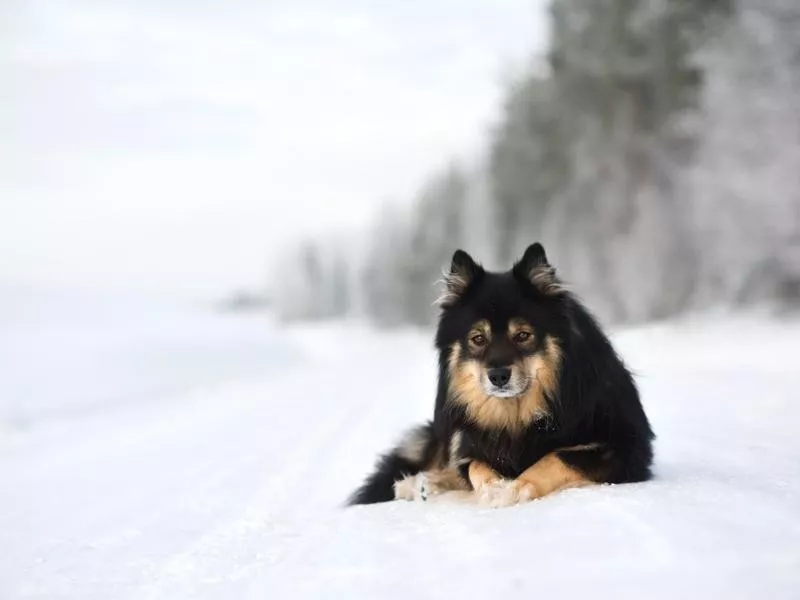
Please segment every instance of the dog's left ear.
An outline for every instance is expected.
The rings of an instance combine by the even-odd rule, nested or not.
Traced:
[[[550,265],[542,245],[538,242],[529,246],[522,257],[513,267],[513,276],[530,283],[545,295],[559,295],[565,291],[556,275],[556,269]]]

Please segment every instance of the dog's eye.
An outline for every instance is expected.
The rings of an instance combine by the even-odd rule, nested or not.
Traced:
[[[515,334],[513,339],[517,343],[524,343],[531,338],[531,333],[526,331],[521,331]]]
[[[487,338],[482,334],[477,334],[473,336],[472,335],[471,341],[474,345],[480,347],[485,345],[487,341]]]

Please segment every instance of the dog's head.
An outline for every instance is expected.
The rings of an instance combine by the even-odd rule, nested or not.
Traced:
[[[462,250],[455,251],[449,271],[445,275],[445,290],[439,303],[442,308],[436,344],[446,357],[448,384],[448,401],[463,407],[468,417],[480,426],[518,430],[549,413],[548,398],[555,397],[561,358],[558,332],[563,325],[563,299],[566,293],[557,278],[553,267],[549,264],[543,247],[538,243],[530,246],[510,271],[499,273],[486,271]]]

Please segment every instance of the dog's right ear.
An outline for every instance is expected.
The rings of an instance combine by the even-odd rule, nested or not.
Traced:
[[[449,272],[445,272],[443,277],[444,289],[436,304],[443,308],[451,306],[459,300],[469,288],[484,272],[483,268],[473,260],[471,256],[464,251],[459,249],[453,255]]]

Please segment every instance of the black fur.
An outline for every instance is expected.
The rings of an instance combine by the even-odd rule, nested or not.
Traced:
[[[439,445],[433,433],[433,424],[429,423],[415,429],[413,433],[417,435],[424,440],[424,447],[419,460],[412,460],[406,456],[401,442],[390,452],[380,457],[377,462],[373,474],[369,476],[362,486],[352,494],[348,501],[350,505],[379,503],[394,500],[394,483],[407,475],[414,475],[432,464]]]
[[[575,296],[562,287],[540,244],[533,244],[511,271],[500,273],[486,272],[461,250],[454,255],[450,273],[460,276],[456,292],[446,297],[436,336],[436,345],[439,352],[439,379],[433,423],[429,426],[430,442],[423,461],[415,465],[402,458],[398,449],[383,457],[374,473],[350,499],[351,504],[380,502],[394,499],[393,484],[404,476],[438,466],[429,461],[447,452],[453,432],[462,432],[462,441],[458,453],[464,475],[470,460],[482,460],[504,477],[513,478],[551,452],[592,481],[611,483],[635,482],[649,479],[651,475],[653,433],[640,401],[632,376],[593,317]],[[561,360],[555,393],[546,397],[548,416],[534,421],[517,431],[486,427],[471,420],[463,406],[451,400],[449,362],[451,349],[456,342],[464,345],[471,326],[483,318],[499,331],[514,317],[526,319],[532,326],[537,340],[553,339],[560,350]],[[541,351],[540,347],[533,347],[527,353]],[[588,446],[574,451],[573,446]]]

